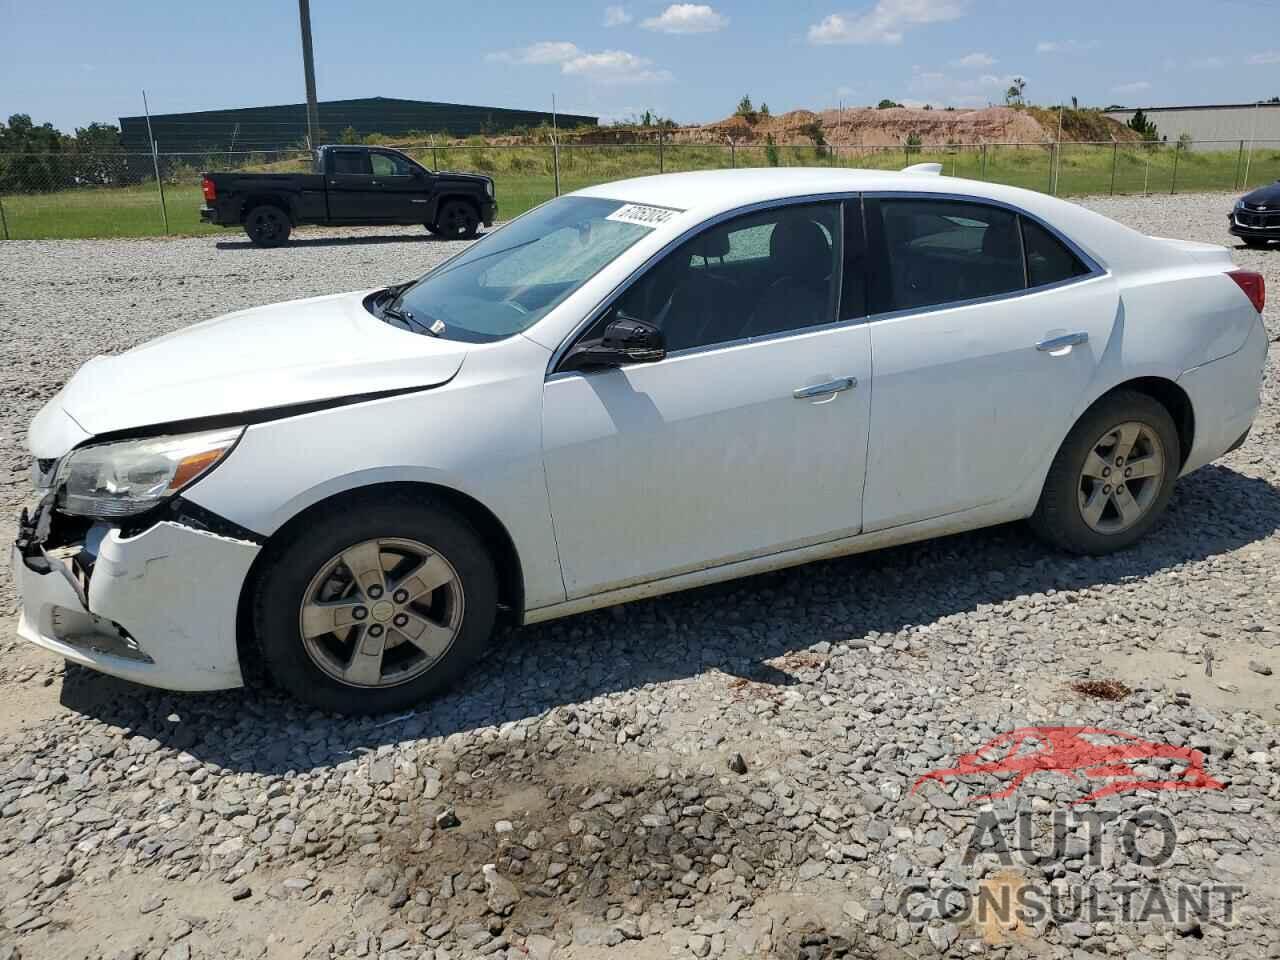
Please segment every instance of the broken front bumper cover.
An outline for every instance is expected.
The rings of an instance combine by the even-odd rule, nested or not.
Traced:
[[[103,535],[90,571],[75,561],[76,548],[45,549],[54,518],[51,499],[45,499],[32,519],[24,512],[13,549],[12,566],[21,605],[18,636],[67,659],[106,674],[152,686],[181,691],[208,691],[243,685],[236,645],[236,620],[241,588],[260,547],[257,543],[217,534],[170,520],[158,522],[138,534],[126,535],[114,526]]]

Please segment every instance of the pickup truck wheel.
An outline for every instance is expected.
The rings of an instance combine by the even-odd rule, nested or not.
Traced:
[[[245,218],[244,227],[246,234],[254,245],[261,247],[272,247],[279,246],[287,242],[291,231],[291,224],[286,213],[277,206],[264,204],[253,208]]]
[[[474,207],[466,201],[454,200],[444,204],[437,217],[436,228],[442,236],[451,239],[470,239],[476,236],[479,225],[479,217]]]
[[[372,714],[403,709],[451,686],[488,648],[497,610],[497,574],[484,542],[467,521],[445,505],[421,496],[388,495],[362,498],[294,530],[272,549],[255,586],[255,625],[265,663],[275,680],[299,699],[321,709],[346,714]]]
[[[434,224],[428,223],[423,225],[428,233],[433,236],[442,236],[442,230]]]
[[[1244,242],[1249,248],[1258,249],[1266,248],[1270,242],[1263,238],[1251,238],[1247,237],[1243,238]]]

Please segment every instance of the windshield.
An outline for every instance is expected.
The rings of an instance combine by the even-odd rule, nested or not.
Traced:
[[[614,200],[564,196],[539,207],[477,243],[403,291],[389,307],[408,317],[413,328],[460,341],[485,342],[504,338],[528,329],[599,271],[673,213]],[[653,225],[644,223],[646,210]]]

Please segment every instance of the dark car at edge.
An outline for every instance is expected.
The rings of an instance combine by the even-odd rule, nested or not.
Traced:
[[[199,214],[202,223],[243,228],[253,244],[266,247],[285,244],[293,228],[303,225],[353,226],[422,224],[430,233],[452,239],[474,238],[481,224],[492,226],[497,210],[493,179],[480,175],[429,170],[399,151],[383,147],[332,145],[315,149],[312,173],[204,172],[202,179],[204,202]]]
[[[1280,181],[1253,190],[1238,200],[1229,218],[1229,232],[1243,240],[1248,246],[1260,248],[1275,240],[1280,240]]]

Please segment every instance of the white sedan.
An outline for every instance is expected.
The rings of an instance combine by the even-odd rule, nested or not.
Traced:
[[[298,697],[324,709],[354,713],[399,709],[456,681],[486,648],[498,617],[524,624],[763,571],[1024,518],[1053,546],[1090,555],[1126,547],[1152,530],[1177,479],[1241,444],[1256,414],[1265,349],[1262,276],[1236,269],[1223,247],[1148,237],[1075,205],[1036,193],[917,171],[771,169],[673,174],[602,185],[556,199],[509,223],[411,284],[239,311],[86,365],[37,416],[28,435],[40,501],[22,521],[13,560],[22,599],[21,636],[70,660],[141,683],[185,691],[236,687],[261,666]]]

